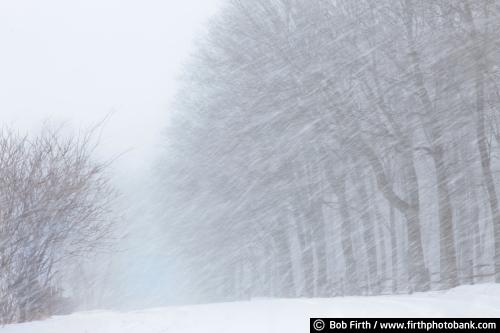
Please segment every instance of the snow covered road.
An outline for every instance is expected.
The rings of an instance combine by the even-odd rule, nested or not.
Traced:
[[[238,332],[242,333],[293,332],[301,333],[309,331],[309,317],[500,317],[500,284],[484,284],[473,286],[463,286],[447,291],[423,293],[400,296],[354,297],[324,299],[296,299],[256,300],[244,302],[189,306],[177,306],[129,312],[97,311],[76,313],[72,315],[54,317],[44,321],[5,326],[0,329],[0,333],[177,333],[211,332],[215,333]]]

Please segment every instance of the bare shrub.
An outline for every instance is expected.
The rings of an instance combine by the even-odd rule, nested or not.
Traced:
[[[106,243],[114,221],[112,207],[116,194],[109,182],[106,163],[98,163],[92,157],[97,145],[93,139],[93,131],[77,136],[66,136],[59,130],[46,129],[34,137],[26,136],[5,129],[0,132],[0,323],[22,322],[41,318],[52,314],[55,310],[54,302],[62,297],[62,293],[58,285],[64,265],[78,256],[85,255],[95,251],[102,245]]]

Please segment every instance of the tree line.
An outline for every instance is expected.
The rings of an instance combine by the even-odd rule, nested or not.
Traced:
[[[185,70],[166,133],[163,159],[157,164],[158,205],[172,255],[182,258],[187,288],[204,300],[237,299],[260,296],[296,297],[303,296],[368,295],[422,291],[500,279],[500,210],[498,200],[499,177],[500,103],[500,3],[488,0],[355,0],[230,0],[212,23]]]

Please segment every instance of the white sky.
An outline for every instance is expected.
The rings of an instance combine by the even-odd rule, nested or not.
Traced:
[[[112,117],[105,126],[101,143],[100,154],[112,156],[129,151],[115,163],[114,173],[120,189],[125,191],[127,203],[138,198],[136,192],[141,193],[141,183],[162,142],[161,131],[166,126],[169,104],[176,88],[176,79],[192,48],[194,39],[201,34],[209,17],[215,14],[222,0],[0,0],[0,127],[5,125],[25,131],[36,131],[47,118],[53,124],[67,123],[71,130],[86,128],[100,121],[112,111]],[[118,282],[125,285],[124,289],[117,288],[118,292],[132,290],[123,295],[123,301],[135,302],[135,298],[160,293],[165,284],[164,280],[152,279],[159,274],[175,276],[174,271],[155,266],[154,257],[149,253],[155,229],[151,225],[148,233],[129,238],[122,245],[126,250],[113,267],[119,274],[113,275]],[[127,217],[133,221],[144,219],[144,212],[131,207]],[[135,225],[127,220],[129,227]],[[158,287],[154,290],[152,280]]]
[[[136,171],[147,166],[160,139],[160,132],[164,126],[169,102],[175,90],[175,79],[192,46],[193,39],[202,29],[208,18],[215,13],[220,0],[0,0],[0,125],[7,125],[24,130],[35,130],[44,119],[50,118],[52,122],[67,122],[76,129],[88,126],[101,120],[110,112],[115,112],[104,131],[102,151],[113,155],[132,149],[117,163],[120,173]]]

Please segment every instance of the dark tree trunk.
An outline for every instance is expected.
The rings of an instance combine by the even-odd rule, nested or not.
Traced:
[[[440,235],[440,283],[442,288],[452,288],[458,285],[458,274],[453,221],[453,212],[450,199],[450,194],[448,185],[449,181],[444,158],[444,152],[441,145],[435,145],[433,155],[432,153],[436,174],[436,179],[437,183]]]
[[[370,200],[367,191],[363,176],[358,180],[357,191],[361,203],[361,215],[362,231],[366,254],[368,270],[368,289],[369,294],[378,294],[380,291],[380,282],[378,276],[378,251],[375,234],[375,224],[370,213]],[[358,175],[361,175],[360,170],[358,170]]]

